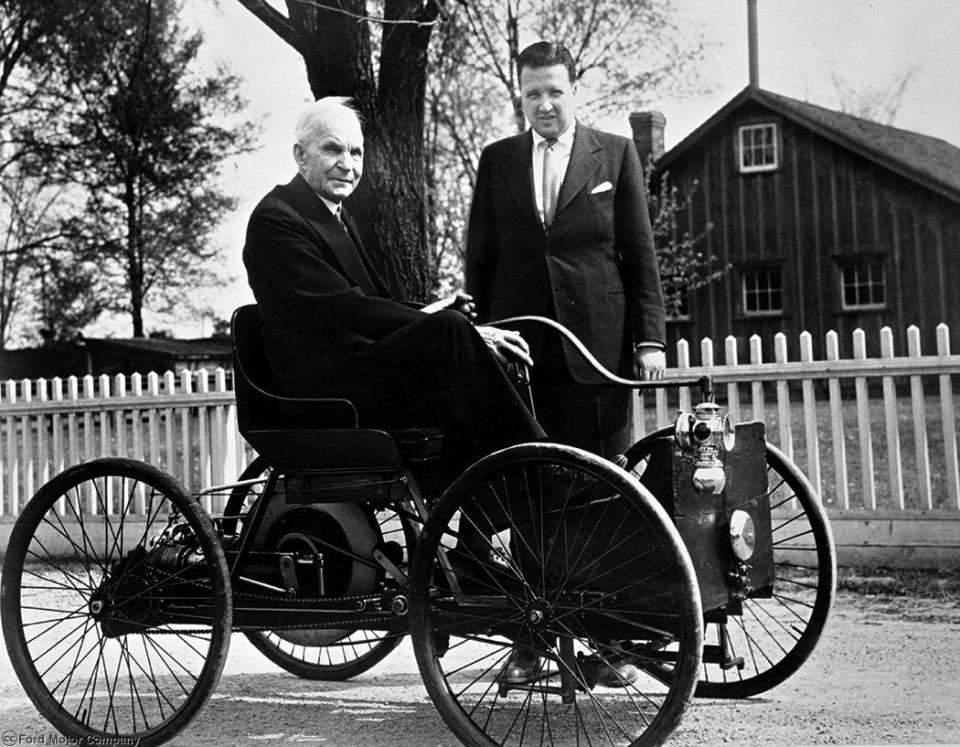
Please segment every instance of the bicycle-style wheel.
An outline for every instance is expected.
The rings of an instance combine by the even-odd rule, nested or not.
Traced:
[[[3,568],[2,627],[9,657],[19,680],[33,703],[58,731],[85,744],[160,744],[182,730],[210,695],[218,680],[228,651],[232,607],[225,557],[209,518],[172,478],[150,465],[126,459],[108,458],[72,467],[45,484],[27,504],[13,529]]]
[[[813,651],[824,629],[835,592],[836,556],[828,519],[816,493],[804,475],[780,450],[768,443],[766,447],[767,485],[765,495],[771,512],[774,577],[772,594],[750,596],[742,602],[742,613],[728,614],[722,610],[709,612],[704,631],[704,645],[707,650],[728,650],[730,659],[741,660],[740,666],[722,667],[716,659],[705,655],[696,692],[697,697],[744,698],[769,690],[784,681],[799,669]],[[627,468],[639,477],[644,471],[654,440],[673,431],[665,428],[640,441],[627,451]]]
[[[700,598],[690,559],[666,513],[639,483],[604,459],[571,447],[538,443],[512,447],[483,458],[452,484],[431,513],[418,544],[411,572],[411,636],[423,681],[441,716],[464,744],[473,746],[546,744],[659,745],[675,729],[692,696],[697,677],[702,641]],[[654,677],[641,667],[637,681],[620,680],[619,687],[603,686],[604,674],[625,661],[639,666],[653,661],[665,675]],[[519,678],[509,665],[519,656],[531,663]],[[473,534],[472,546],[457,539]]]

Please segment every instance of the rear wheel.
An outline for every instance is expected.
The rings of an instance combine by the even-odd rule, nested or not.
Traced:
[[[575,448],[548,444],[527,444],[499,451],[475,464],[448,489],[431,514],[421,535],[411,572],[411,635],[423,681],[441,716],[463,743],[472,746],[545,744],[658,745],[676,728],[693,693],[700,659],[702,614],[692,564],[672,523],[647,490],[609,462]],[[606,669],[623,661],[656,665],[658,677],[641,670],[640,679],[623,687],[605,687],[598,682]],[[526,680],[507,677],[505,669],[514,652],[522,652],[535,663]],[[470,525],[475,529],[472,549],[453,546]],[[489,537],[477,546],[476,535]]]
[[[404,635],[371,630],[339,630],[319,629],[308,631],[286,631],[280,630],[246,631],[244,634],[254,647],[276,665],[300,678],[316,680],[340,681],[352,678],[370,669],[381,661],[398,646]],[[242,531],[248,515],[258,500],[269,500],[269,495],[263,495],[271,468],[263,456],[257,456],[238,478],[238,483],[250,482],[233,489],[224,510],[223,526],[225,534]],[[385,508],[375,514],[377,530],[385,542],[394,541],[407,548],[413,547],[414,536],[410,521]]]
[[[13,529],[3,568],[2,613],[4,638],[13,667],[32,702],[59,732],[88,744],[131,743],[158,745],[182,730],[215,688],[227,654],[232,612],[229,579],[224,555],[210,519],[173,479],[152,466],[131,460],[108,458],[70,468],[43,486],[27,505]]]
[[[710,612],[704,631],[704,645],[707,650],[727,650],[731,658],[742,659],[742,666],[725,669],[705,655],[696,696],[719,698],[744,698],[769,690],[784,681],[799,669],[813,651],[824,629],[835,592],[836,570],[835,550],[827,516],[811,484],[795,465],[777,448],[768,443],[766,447],[767,479],[766,497],[771,509],[774,570],[773,595],[751,597],[742,602],[742,614],[727,614],[722,611]],[[672,431],[661,431],[635,444],[627,453],[627,468],[639,477],[644,471],[654,438]]]

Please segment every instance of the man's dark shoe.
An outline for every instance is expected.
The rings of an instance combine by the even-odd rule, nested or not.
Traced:
[[[639,678],[640,674],[638,669],[633,664],[620,660],[615,660],[604,666],[600,673],[599,682],[601,686],[613,688],[624,688],[635,683]]]
[[[541,657],[533,652],[523,649],[515,648],[497,677],[499,683],[505,685],[524,685],[532,683],[540,676],[542,669]]]

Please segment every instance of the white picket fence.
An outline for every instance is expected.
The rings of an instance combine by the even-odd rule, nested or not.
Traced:
[[[682,376],[710,374],[721,402],[737,420],[762,419],[767,423],[768,437],[800,465],[830,508],[875,511],[916,509],[960,516],[960,486],[952,379],[960,373],[960,355],[950,354],[948,329],[942,325],[937,329],[938,349],[935,355],[921,355],[919,330],[910,327],[906,355],[895,355],[890,329],[881,331],[882,357],[867,359],[864,332],[854,332],[854,359],[839,359],[836,333],[826,335],[827,360],[813,361],[811,336],[800,336],[801,361],[787,361],[787,338],[782,334],[775,337],[775,361],[762,361],[760,338],[750,338],[750,362],[738,362],[734,338],[724,340],[724,361],[717,362],[711,340],[701,342],[699,363],[694,367],[687,342],[680,342],[677,352]],[[180,374],[5,381],[0,395],[0,516],[14,517],[39,486],[67,466],[101,456],[116,455],[146,460],[173,474],[191,490],[221,484],[235,477],[251,456],[237,430],[235,404],[224,369]],[[635,419],[639,434],[672,422],[678,409],[689,409],[697,397],[695,391],[684,389],[643,394]]]
[[[187,488],[195,490],[235,478],[249,459],[249,451],[237,429],[234,395],[228,385],[226,372],[220,367],[211,374],[206,370],[146,375],[54,378],[5,382],[0,407],[0,515],[17,515],[23,504],[39,486],[66,467],[103,456],[122,456],[147,461],[176,476]]]

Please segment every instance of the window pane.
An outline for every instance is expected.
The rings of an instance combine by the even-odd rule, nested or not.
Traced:
[[[881,307],[885,305],[885,278],[883,262],[875,260],[865,260],[843,266],[841,270],[842,295],[844,308],[849,309]]]
[[[740,141],[740,157],[741,169],[748,170],[764,169],[768,168],[772,169],[778,167],[777,142],[776,124],[764,124],[739,127]]]
[[[774,313],[781,312],[783,308],[782,280],[780,269],[758,269],[743,271],[743,289],[744,309],[745,313]]]

